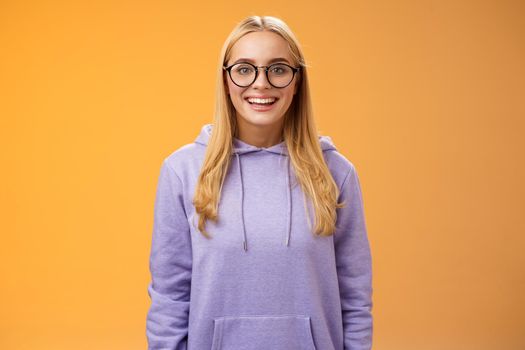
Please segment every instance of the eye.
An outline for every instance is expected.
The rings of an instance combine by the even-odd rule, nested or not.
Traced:
[[[234,73],[242,75],[252,74],[253,72],[254,71],[252,66],[244,64],[243,66],[243,64],[236,66],[234,69]]]
[[[288,73],[288,72],[290,69],[288,66],[284,65],[280,64],[282,65],[275,65],[271,67],[270,71],[272,74],[281,75]]]

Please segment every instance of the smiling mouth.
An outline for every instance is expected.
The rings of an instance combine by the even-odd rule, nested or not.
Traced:
[[[265,103],[251,102],[249,99],[251,98],[246,98],[248,99],[245,99],[249,104],[259,106],[268,106],[272,105],[279,100],[278,98],[274,98],[274,101],[269,103]]]

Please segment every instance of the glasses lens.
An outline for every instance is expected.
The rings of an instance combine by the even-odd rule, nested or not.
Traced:
[[[247,86],[251,84],[254,80],[256,73],[256,71],[253,66],[245,63],[240,63],[234,65],[231,69],[231,77],[234,82],[238,85],[243,86]]]
[[[273,86],[278,87],[285,87],[290,83],[294,76],[292,68],[286,65],[282,64],[274,64],[269,67],[268,76],[270,82]],[[235,84],[246,87],[253,83],[255,79],[256,73],[256,68],[249,64],[245,63],[239,63],[232,66],[231,71],[231,77]]]
[[[292,68],[286,65],[282,64],[276,64],[269,67],[268,76],[271,84],[277,87],[283,87],[288,85],[291,81],[293,77],[293,72]]]

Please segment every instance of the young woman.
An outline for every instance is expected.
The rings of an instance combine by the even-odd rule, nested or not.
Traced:
[[[250,16],[239,23],[226,40],[221,53],[214,124],[205,124],[193,143],[182,146],[165,158],[161,167],[156,196],[150,266],[152,280],[147,289],[152,302],[148,312],[146,330],[149,349],[228,350],[315,350],[370,349],[372,342],[372,279],[371,258],[359,181],[355,166],[338,151],[329,137],[317,135],[312,112],[305,59],[297,40],[283,20],[269,16]]]

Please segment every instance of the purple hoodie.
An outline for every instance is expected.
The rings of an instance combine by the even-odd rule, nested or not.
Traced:
[[[340,191],[339,201],[345,200],[346,208],[337,209],[336,233],[326,237],[314,235],[310,227],[313,223],[313,206],[309,203],[310,221],[306,217],[304,195],[295,177],[284,141],[268,148],[254,146],[233,138],[233,158],[222,188],[217,223],[208,219],[206,227],[212,238],[208,239],[197,230],[198,216],[192,203],[194,192],[213,124],[205,124],[193,143],[182,146],[165,158],[161,166],[156,195],[150,260],[151,282],[148,286],[151,305],[147,315],[146,330],[149,350],[249,350],[360,350],[371,349],[373,328],[372,305],[372,265],[359,180],[354,165],[338,152],[328,136],[318,136],[325,160]]]

